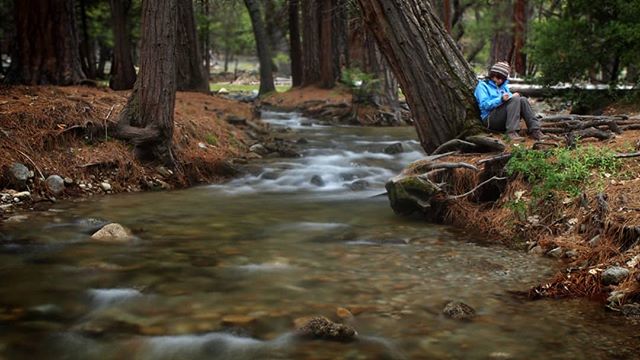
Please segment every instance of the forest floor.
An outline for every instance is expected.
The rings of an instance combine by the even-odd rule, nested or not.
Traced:
[[[253,118],[252,105],[217,96],[195,93],[178,93],[175,107],[174,150],[179,163],[175,170],[140,163],[135,157],[131,146],[112,138],[107,131],[95,135],[90,128],[117,121],[118,115],[126,103],[129,91],[116,92],[104,88],[39,86],[35,87],[17,86],[0,88],[0,147],[3,155],[0,159],[0,189],[3,195],[0,210],[0,218],[8,216],[15,208],[44,208],[56,198],[91,196],[100,194],[186,187],[194,184],[218,182],[235,174],[233,161],[242,161],[248,156],[250,140],[245,127]],[[48,191],[45,179],[54,174],[65,180],[64,190],[55,194]],[[14,163],[23,164],[31,172],[25,182],[17,181],[9,172]]]
[[[268,129],[253,119],[254,104],[231,100],[221,96],[192,93],[177,93],[174,138],[175,153],[180,162],[176,169],[142,164],[135,159],[131,146],[113,138],[107,133],[89,136],[91,127],[116,120],[130,93],[87,87],[19,87],[0,88],[0,208],[0,219],[9,218],[17,211],[47,208],[55,199],[93,196],[113,193],[180,188],[202,183],[215,183],[237,174],[235,164],[244,164],[258,156],[248,149],[258,142],[256,132],[268,137]],[[548,179],[531,180],[523,176],[510,176],[506,188],[497,199],[481,202],[467,196],[448,202],[444,222],[487,234],[511,247],[518,246],[536,254],[555,257],[566,263],[566,268],[547,283],[531,290],[530,297],[557,297],[580,296],[606,300],[611,308],[640,317],[640,305],[629,303],[640,302],[640,215],[640,157],[620,159],[616,171],[606,172],[593,168],[579,195],[570,195],[562,191],[540,198],[536,189]],[[258,103],[258,107],[297,111],[330,121],[370,125],[399,125],[386,116],[380,117],[376,108],[353,106],[350,89],[339,87],[331,90],[311,88],[297,89],[268,96]],[[640,130],[628,130],[607,140],[583,139],[573,155],[586,152],[591,147],[608,149],[616,154],[640,151]],[[452,173],[460,175],[454,188],[460,194],[479,183],[477,175],[470,176],[461,168]],[[495,154],[452,154],[444,160],[479,165],[481,161]],[[7,177],[14,162],[24,164],[31,173],[23,185]],[[65,181],[64,191],[54,196],[42,179],[56,174]],[[606,114],[628,114],[633,117],[640,117],[638,105],[610,106]],[[523,143],[507,144],[507,152],[533,148],[534,140],[527,139]],[[556,162],[558,154],[544,161]]]

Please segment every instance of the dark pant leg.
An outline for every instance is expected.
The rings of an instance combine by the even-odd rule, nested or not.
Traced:
[[[492,130],[497,131],[504,131],[511,132],[518,131],[519,127],[521,108],[520,100],[516,97],[513,97],[489,113],[487,127]]]
[[[524,97],[520,97],[521,113],[525,121],[527,128],[529,132],[540,129],[540,123],[532,109],[528,100],[528,98]]]

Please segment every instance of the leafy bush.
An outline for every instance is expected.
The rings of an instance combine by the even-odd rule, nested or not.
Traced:
[[[361,71],[359,68],[345,68],[341,74],[341,82],[350,87],[354,96],[354,101],[361,103],[373,103],[373,98],[380,93],[380,88],[381,82],[375,75]]]
[[[516,149],[506,168],[508,175],[521,174],[525,180],[533,185],[533,195],[537,198],[546,198],[553,192],[564,192],[572,196],[578,196],[590,180],[597,180],[589,184],[596,184],[605,177],[610,175],[618,170],[621,162],[611,150],[590,146],[588,147],[579,147],[573,150],[558,148],[544,151],[540,150]]]

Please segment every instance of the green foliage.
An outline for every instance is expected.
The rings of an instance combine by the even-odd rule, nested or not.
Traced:
[[[520,174],[526,180],[533,185],[533,196],[540,199],[545,198],[555,192],[563,192],[571,196],[576,196],[580,194],[585,186],[596,184],[606,176],[616,172],[620,165],[620,160],[615,157],[613,152],[607,149],[590,147],[579,147],[574,150],[559,148],[545,151],[516,148],[506,168],[508,175]]]
[[[216,135],[210,133],[206,135],[206,141],[209,145],[216,146],[218,145],[218,139]]]
[[[533,24],[532,31],[527,50],[531,60],[538,66],[542,83],[551,84],[559,82],[574,82],[584,80],[592,80],[595,76],[604,82],[616,82],[616,77],[626,74],[628,82],[638,82],[638,75],[631,71],[622,71],[623,69],[638,68],[640,64],[640,28],[640,1],[616,0],[591,1],[586,0],[563,0],[552,15]]]
[[[341,82],[350,87],[357,101],[363,103],[370,102],[371,97],[374,96],[380,92],[381,82],[375,75],[364,72],[356,67],[351,68],[346,68],[341,71]]]

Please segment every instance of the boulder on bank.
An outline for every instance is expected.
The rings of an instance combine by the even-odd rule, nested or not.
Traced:
[[[7,183],[16,189],[21,190],[25,188],[28,180],[30,176],[30,170],[24,165],[20,163],[13,163],[6,172],[6,177]]]
[[[309,339],[319,339],[335,341],[348,341],[352,340],[356,337],[357,333],[352,327],[346,325],[333,322],[325,317],[321,316],[316,316],[308,319],[300,319],[294,322],[298,325],[296,330],[296,334],[301,337]]]
[[[470,320],[474,318],[476,314],[475,310],[470,306],[462,302],[458,301],[451,301],[446,304],[443,310],[443,314],[449,318],[456,320],[462,320],[466,321]]]
[[[93,240],[108,243],[123,243],[131,241],[133,237],[132,233],[128,229],[121,225],[117,223],[111,223],[104,226],[99,230],[92,235],[91,238]]]
[[[402,215],[409,215],[417,211],[425,212],[431,207],[430,201],[432,197],[441,191],[434,183],[419,175],[405,175],[401,174],[389,180],[385,185],[391,206],[395,213]]]
[[[61,193],[65,190],[65,184],[64,180],[61,176],[57,175],[50,175],[45,181],[47,189],[52,193],[52,194],[57,195]]]
[[[630,271],[623,267],[618,266],[614,266],[606,269],[602,274],[601,278],[604,285],[617,285],[629,275]]]

